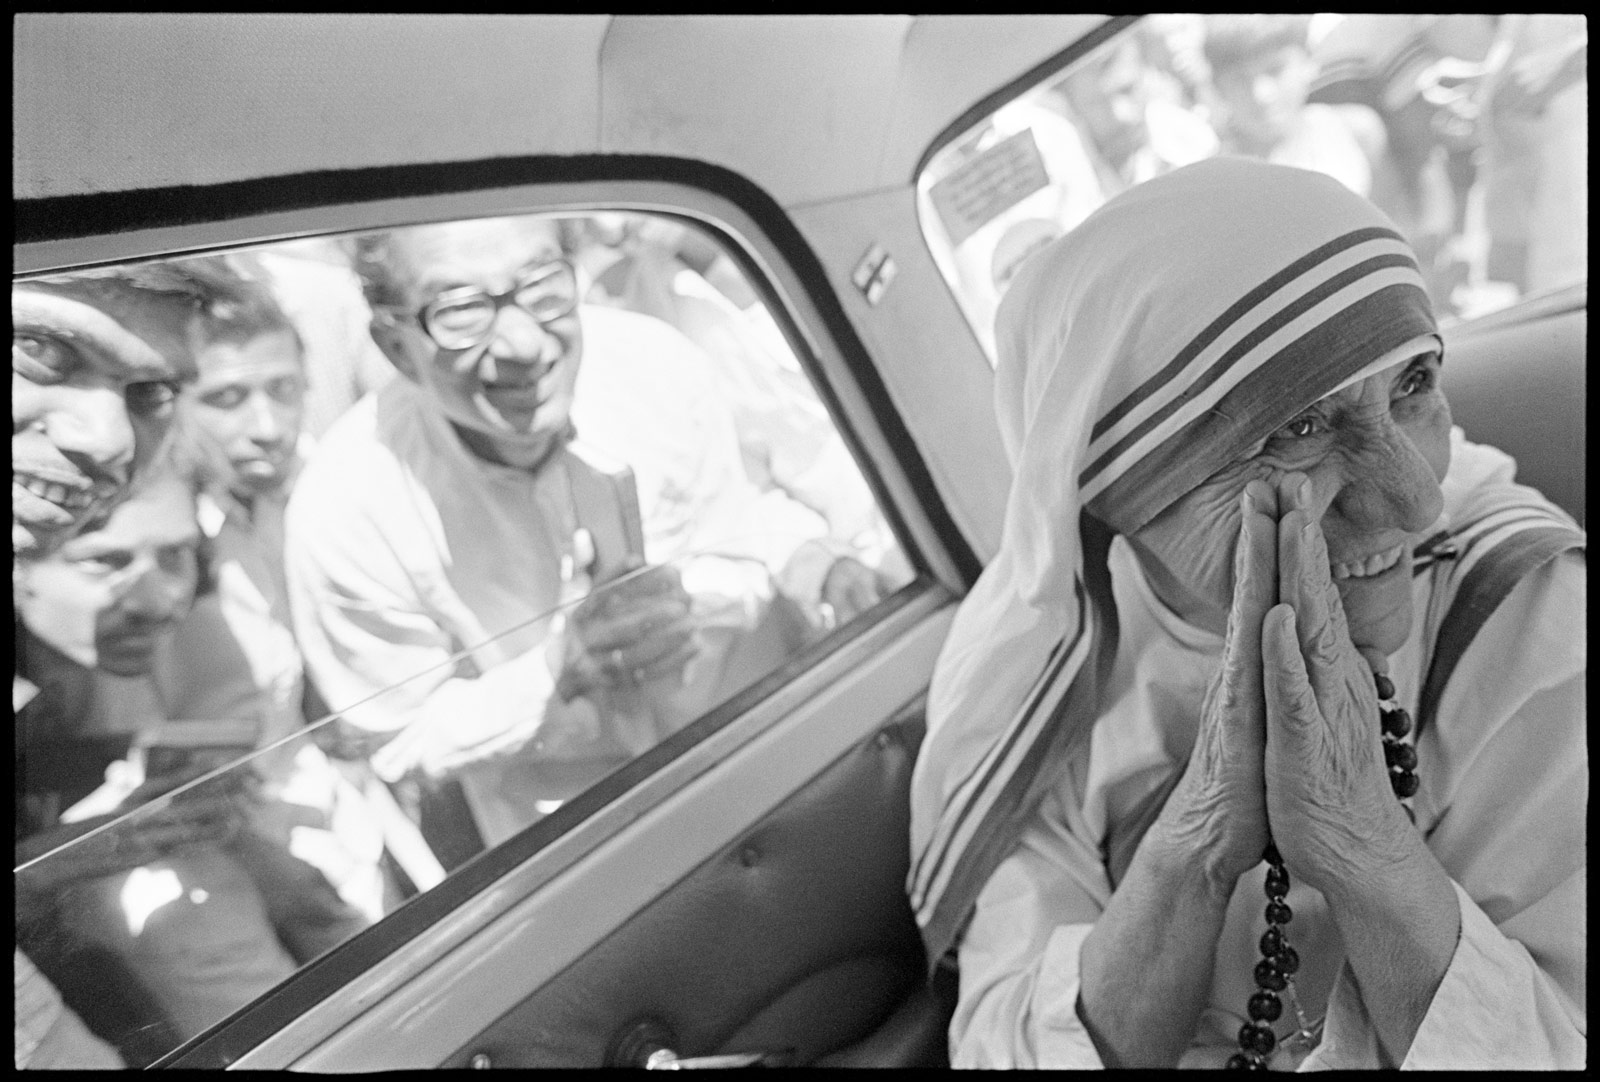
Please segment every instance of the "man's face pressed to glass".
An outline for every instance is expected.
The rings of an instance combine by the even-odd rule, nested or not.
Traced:
[[[495,219],[422,227],[392,234],[388,244],[389,274],[400,296],[401,313],[432,313],[426,330],[417,316],[385,311],[374,320],[374,335],[380,346],[438,405],[474,453],[493,462],[528,467],[543,461],[567,428],[582,349],[582,330],[575,306],[556,305],[551,295],[560,291],[565,267],[555,222],[536,219]],[[474,292],[499,300],[485,332],[481,297],[470,309],[450,303]],[[530,310],[521,304],[530,298],[544,301]]]
[[[185,332],[190,314],[182,302],[108,280],[68,285],[21,282],[13,285],[13,493],[13,551],[24,556],[49,551],[110,506],[155,456],[172,425],[179,375],[188,368]]]

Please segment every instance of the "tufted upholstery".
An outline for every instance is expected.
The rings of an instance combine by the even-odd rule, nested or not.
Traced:
[[[602,1066],[621,1038],[644,1018],[664,1023],[680,1056],[793,1048],[798,1063],[943,1066],[948,1002],[923,983],[923,951],[902,889],[907,867],[907,795],[911,765],[924,728],[919,704],[855,747],[718,855],[707,861],[451,1057],[443,1067],[465,1066],[480,1052],[498,1067]]]

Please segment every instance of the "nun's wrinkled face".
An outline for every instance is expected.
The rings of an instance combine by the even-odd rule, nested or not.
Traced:
[[[1311,481],[1313,507],[1327,541],[1331,576],[1340,594],[1354,644],[1391,655],[1403,644],[1412,624],[1412,548],[1443,511],[1441,483],[1449,464],[1451,415],[1440,386],[1440,356],[1429,349],[1316,402],[1266,438],[1243,459],[1223,469],[1128,538],[1159,597],[1188,622],[1224,635],[1233,591],[1233,558],[1240,527],[1240,499],[1246,484],[1257,478],[1274,485],[1286,474],[1302,474]]]

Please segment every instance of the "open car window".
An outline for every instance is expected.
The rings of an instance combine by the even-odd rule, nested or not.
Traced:
[[[1506,307],[1525,296],[1587,280],[1587,132],[1586,23],[1580,15],[1218,15],[1148,15],[958,133],[930,158],[918,178],[919,212],[926,243],[992,365],[995,359],[994,316],[1022,261],[1116,194],[1148,178],[1219,153],[1251,156],[1328,173],[1382,207],[1417,251],[1441,320],[1468,319]]]
[[[356,935],[379,934],[408,903],[486,861],[522,860],[718,728],[882,614],[918,573],[752,272],[695,223],[655,213],[609,211],[526,218],[552,226],[561,254],[492,285],[450,277],[431,282],[425,305],[362,284],[362,260],[386,258],[380,244],[321,236],[203,258],[264,286],[288,320],[303,373],[301,429],[283,501],[229,487],[225,446],[201,414],[258,409],[297,391],[287,377],[243,389],[207,375],[184,391],[173,460],[195,491],[191,606],[149,651],[149,666],[108,679],[50,641],[52,621],[23,612],[18,634],[53,660],[19,705],[18,943],[85,1022],[132,1064],[149,1063],[199,1035]],[[423,338],[466,343],[512,306],[581,328],[581,356],[560,451],[533,470],[474,457],[471,439],[422,400],[483,359],[464,345],[432,373],[401,375],[375,344],[383,324],[418,357]],[[499,372],[461,399],[498,417],[551,398]],[[35,594],[72,575],[102,574],[68,553],[25,586]]]

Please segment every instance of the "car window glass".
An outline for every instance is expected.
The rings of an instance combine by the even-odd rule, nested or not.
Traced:
[[[1487,314],[1530,294],[1585,281],[1587,272],[1587,133],[1586,22],[1580,15],[1325,15],[1148,15],[1007,103],[935,152],[918,178],[919,210],[926,242],[991,363],[995,360],[993,320],[999,302],[1023,261],[1117,193],[1155,175],[1216,154],[1247,155],[1326,172],[1382,207],[1416,249],[1438,314],[1446,322]]]
[[[872,620],[878,605],[916,574],[757,284],[704,229],[666,216],[622,212],[501,220],[494,229],[551,239],[525,261],[473,224],[452,249],[320,237],[183,263],[241,286],[232,307],[195,334],[215,344],[185,395],[165,470],[193,486],[199,557],[167,570],[188,578],[192,605],[169,625],[146,627],[149,663],[111,674],[62,652],[50,620],[19,615],[17,884],[20,946],[85,1022],[132,1063],[148,1063],[246,1005],[305,965],[538,822],[851,622]],[[484,457],[475,436],[531,432],[567,391],[572,402],[548,456],[530,465]],[[488,321],[451,309],[433,326],[420,276],[378,276],[362,260],[448,269],[450,305],[477,289]],[[53,556],[29,568],[19,590],[48,593],[87,567],[55,568]],[[571,284],[524,284],[528,263],[570,271]],[[105,660],[110,634],[91,611],[86,626]],[[110,586],[93,596],[112,609],[127,595]],[[116,580],[143,583],[138,558]],[[87,585],[61,606],[91,607]]]

